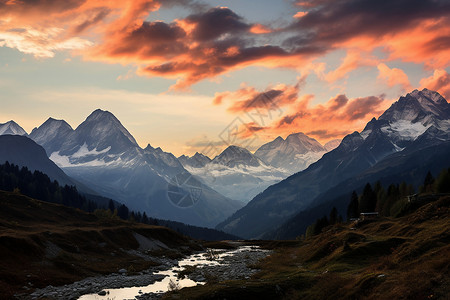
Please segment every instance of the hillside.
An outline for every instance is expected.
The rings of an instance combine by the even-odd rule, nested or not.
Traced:
[[[448,229],[450,225],[450,196],[443,196],[439,198],[428,197],[429,202],[423,205],[417,203],[408,207],[412,212],[398,218],[382,218],[360,222],[356,227],[354,223],[349,223],[327,227],[322,234],[296,242],[286,243],[279,242],[274,254],[267,258],[258,265],[261,271],[248,280],[220,282],[182,290],[176,293],[166,295],[165,299],[320,299],[445,299],[450,293],[450,233]],[[278,242],[270,242],[276,246]]]
[[[15,294],[30,294],[32,290],[50,285],[62,285],[91,276],[102,274],[116,273],[122,268],[136,272],[160,264],[159,255],[178,256],[199,248],[193,241],[165,227],[146,225],[108,218],[103,218],[75,209],[56,204],[47,203],[15,193],[0,191],[0,285],[1,297],[10,298]]]

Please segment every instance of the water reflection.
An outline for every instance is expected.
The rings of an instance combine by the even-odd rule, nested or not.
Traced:
[[[220,251],[209,249],[204,253],[198,254],[194,254],[184,259],[179,261],[179,265],[165,271],[154,272],[155,274],[159,274],[167,276],[162,280],[146,286],[115,289],[105,289],[106,295],[90,294],[81,296],[78,300],[108,300],[135,299],[136,296],[147,293],[164,293],[169,291],[169,284],[175,285],[180,288],[195,286],[199,284],[204,284],[204,282],[197,282],[187,278],[181,279],[177,279],[177,271],[181,271],[187,266],[195,266],[199,267],[207,265],[217,265],[223,263],[223,259],[227,256],[233,256],[238,252],[251,251],[255,251],[257,248],[253,246],[242,246],[237,249],[229,251]]]

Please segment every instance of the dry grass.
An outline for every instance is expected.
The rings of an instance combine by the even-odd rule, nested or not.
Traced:
[[[0,191],[0,285],[1,297],[10,298],[15,293],[29,293],[35,288],[40,288],[49,285],[61,285],[73,282],[89,276],[113,273],[124,267],[131,272],[139,272],[156,264],[150,260],[145,260],[129,251],[138,249],[139,245],[132,233],[137,233],[146,237],[159,240],[171,248],[170,256],[179,257],[185,252],[197,246],[189,239],[167,228],[127,222],[116,219],[100,219],[92,214],[59,205],[42,202],[20,195]],[[152,255],[168,255],[167,251],[163,252]]]
[[[362,223],[356,230],[351,230],[349,225],[332,226],[324,233],[300,242],[280,243],[275,248],[275,253],[257,265],[260,271],[247,281],[238,281],[220,282],[181,290],[176,295],[168,294],[165,299],[215,299],[219,298],[234,299],[447,299],[450,293],[450,198],[447,196],[418,208],[413,212],[400,218],[381,218],[375,221]]]

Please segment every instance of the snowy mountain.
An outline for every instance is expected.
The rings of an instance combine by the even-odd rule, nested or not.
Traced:
[[[232,145],[228,147],[211,161],[203,165],[203,167],[196,167],[188,163],[183,159],[180,160],[185,168],[192,174],[201,179],[204,183],[220,193],[232,199],[235,199],[246,203],[255,196],[263,191],[269,186],[284,179],[289,175],[285,170],[281,170],[266,164],[247,149]],[[198,159],[201,156],[197,155]]]
[[[115,116],[108,111],[96,110],[82,123],[75,130],[71,130],[67,123],[51,119],[34,131],[32,137],[45,148],[50,158],[70,176],[103,195],[122,202],[134,210],[146,211],[149,216],[183,222],[188,224],[211,227],[231,214],[242,205],[225,197],[193,178],[189,180],[189,185],[184,186],[184,182],[173,184],[173,179],[177,180],[179,176],[190,176],[173,154],[164,152],[161,148],[154,148],[149,145],[144,149],[139,146],[134,138]],[[193,185],[200,191],[192,205],[183,207],[173,202],[169,192],[169,188],[176,188],[178,193],[190,193]]]
[[[50,154],[57,150],[61,148],[62,144],[66,137],[73,133],[73,129],[69,124],[63,120],[57,120],[52,118],[48,118],[39,128],[34,128],[30,134],[29,137],[39,144],[43,146],[48,152]]]
[[[300,132],[301,133],[290,134],[285,141],[282,137],[278,137],[273,141],[263,145],[254,154],[268,164],[278,168],[284,168],[290,175],[305,169],[312,163],[320,159],[327,151],[318,141]],[[330,143],[329,148],[333,148]]]
[[[222,153],[215,157],[212,161],[213,164],[217,164],[225,166],[232,168],[237,166],[248,167],[257,167],[265,164],[261,160],[246,149],[238,146],[231,145],[225,149]]]
[[[178,159],[183,166],[186,167],[197,168],[201,168],[203,167],[210,162],[212,162],[210,158],[198,152],[196,152],[194,156],[190,157],[185,155],[178,157]]]
[[[26,136],[27,134],[25,130],[15,122],[11,120],[12,121],[5,122],[7,123],[0,124],[0,135],[17,135]]]
[[[421,91],[416,90],[402,97],[380,116],[378,120],[374,118],[369,122],[361,133],[355,132],[345,137],[337,148],[323,155],[321,159],[309,166],[306,170],[295,174],[275,185],[271,186],[224,222],[219,224],[217,228],[232,233],[237,233],[246,238],[254,238],[259,237],[266,232],[275,228],[295,213],[304,210],[313,205],[318,205],[316,199],[319,195],[351,178],[356,178],[365,172],[371,170],[372,176],[376,177],[376,172],[380,171],[386,161],[391,162],[382,169],[386,170],[392,169],[393,155],[397,155],[405,161],[409,155],[421,156],[416,154],[428,147],[432,147],[450,141],[450,113],[450,104],[436,92],[425,89]],[[423,164],[420,160],[408,160],[408,166]]]
[[[312,163],[320,159],[327,151],[320,143],[302,133],[296,133],[288,136],[285,141],[282,137],[278,137],[274,140],[262,146],[253,154],[246,149],[233,145],[226,148],[223,152],[208,163],[203,155],[197,154],[190,158],[182,156],[178,159],[190,173],[196,175],[204,182],[222,194],[233,199],[239,200],[246,203],[270,186],[284,179],[293,174],[306,168]],[[336,140],[328,144],[329,149],[334,149],[341,142]]]

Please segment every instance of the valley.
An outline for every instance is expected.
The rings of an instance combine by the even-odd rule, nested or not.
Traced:
[[[450,105],[439,93],[425,89],[413,91],[392,104],[379,118],[374,118],[360,131],[323,145],[302,133],[291,134],[285,139],[278,137],[253,152],[232,144],[213,159],[198,153],[191,157],[184,155],[179,157],[149,145],[142,149],[113,113],[97,109],[74,130],[64,121],[51,118],[28,134],[13,120],[0,126],[0,187],[6,191],[0,191],[0,289],[7,298],[32,299],[107,299],[111,297],[145,299],[161,298],[166,299],[325,299],[329,297],[343,299],[444,298],[449,292],[449,247],[447,230],[449,225]],[[366,213],[377,217],[363,220]]]

